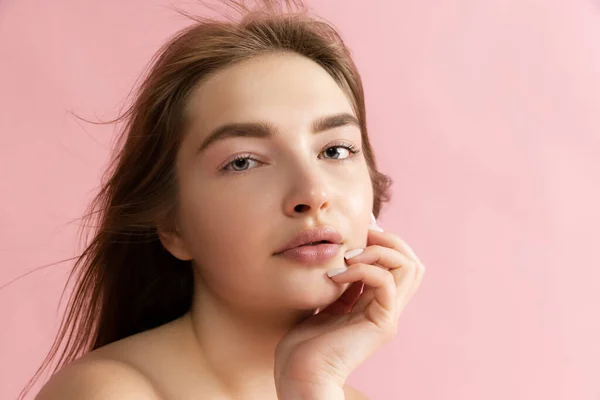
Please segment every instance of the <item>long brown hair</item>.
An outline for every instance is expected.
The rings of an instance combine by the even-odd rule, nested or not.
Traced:
[[[57,355],[59,348],[64,344],[53,373],[85,353],[134,334],[162,325],[185,314],[191,306],[193,287],[191,262],[178,260],[163,248],[157,234],[157,228],[173,229],[177,217],[178,191],[175,173],[175,159],[188,121],[186,107],[191,94],[203,78],[228,65],[269,52],[294,52],[315,61],[330,74],[350,98],[362,131],[362,146],[374,189],[373,213],[378,216],[383,202],[389,201],[390,178],[377,170],[367,131],[363,89],[360,76],[348,50],[339,34],[331,24],[309,14],[306,6],[299,1],[262,1],[260,7],[250,7],[243,1],[226,1],[227,5],[236,12],[239,18],[222,20],[200,17],[178,10],[183,15],[193,20],[192,24],[174,35],[154,56],[130,107],[116,119],[105,123],[125,122],[99,192],[85,211],[83,226],[91,227],[92,239],[77,260],[67,282],[75,277],[75,284],[57,335],[50,351],[34,376],[19,395],[20,400]]]

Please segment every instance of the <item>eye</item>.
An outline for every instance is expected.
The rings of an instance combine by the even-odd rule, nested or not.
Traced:
[[[228,172],[242,172],[246,171],[251,168],[249,167],[253,162],[258,163],[261,161],[255,159],[250,156],[246,155],[241,155],[236,157],[231,161],[226,164],[220,171],[227,173]]]
[[[350,144],[336,144],[325,149],[323,153],[329,158],[338,160],[342,160],[350,158],[354,155],[358,153],[359,151],[354,145]]]

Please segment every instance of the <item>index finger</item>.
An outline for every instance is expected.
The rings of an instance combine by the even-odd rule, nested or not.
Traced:
[[[396,250],[400,252],[413,259],[416,263],[422,264],[421,262],[414,252],[407,243],[406,243],[396,235],[389,232],[381,232],[371,229],[370,228],[367,240],[367,245],[378,245],[391,248]]]

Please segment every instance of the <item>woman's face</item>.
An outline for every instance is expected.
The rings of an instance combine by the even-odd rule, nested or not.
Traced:
[[[244,307],[310,310],[333,302],[347,288],[330,281],[325,272],[330,269],[344,266],[344,251],[365,247],[373,201],[373,191],[367,165],[362,152],[360,128],[347,117],[345,123],[314,134],[312,125],[320,119],[345,114],[355,118],[349,99],[327,72],[311,60],[294,54],[272,54],[257,57],[221,70],[198,86],[189,105],[191,124],[182,144],[177,161],[177,170],[180,193],[180,234],[162,241],[177,258],[194,261],[194,266],[202,275],[202,282],[221,298]],[[274,254],[300,231],[325,225],[336,228],[344,239],[339,253],[327,262],[305,264]],[[270,135],[259,137],[229,134],[202,146],[214,132],[226,124],[262,124],[263,128],[243,126],[236,133],[260,132],[268,128]],[[354,155],[346,146],[359,151]]]

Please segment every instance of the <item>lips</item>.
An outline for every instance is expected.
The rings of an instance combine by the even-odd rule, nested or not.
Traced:
[[[330,226],[323,226],[321,227],[304,230],[298,233],[274,253],[279,254],[291,249],[303,246],[310,246],[322,244],[341,244],[343,241],[341,234],[334,228]]]
[[[316,245],[319,244],[330,243],[332,242],[325,240],[321,240],[323,241],[312,242],[301,245],[302,246]]]
[[[327,242],[321,242],[320,244],[310,245],[303,245],[292,248],[276,255],[278,257],[282,257],[292,262],[297,265],[322,265],[339,257],[342,244],[339,244]]]

